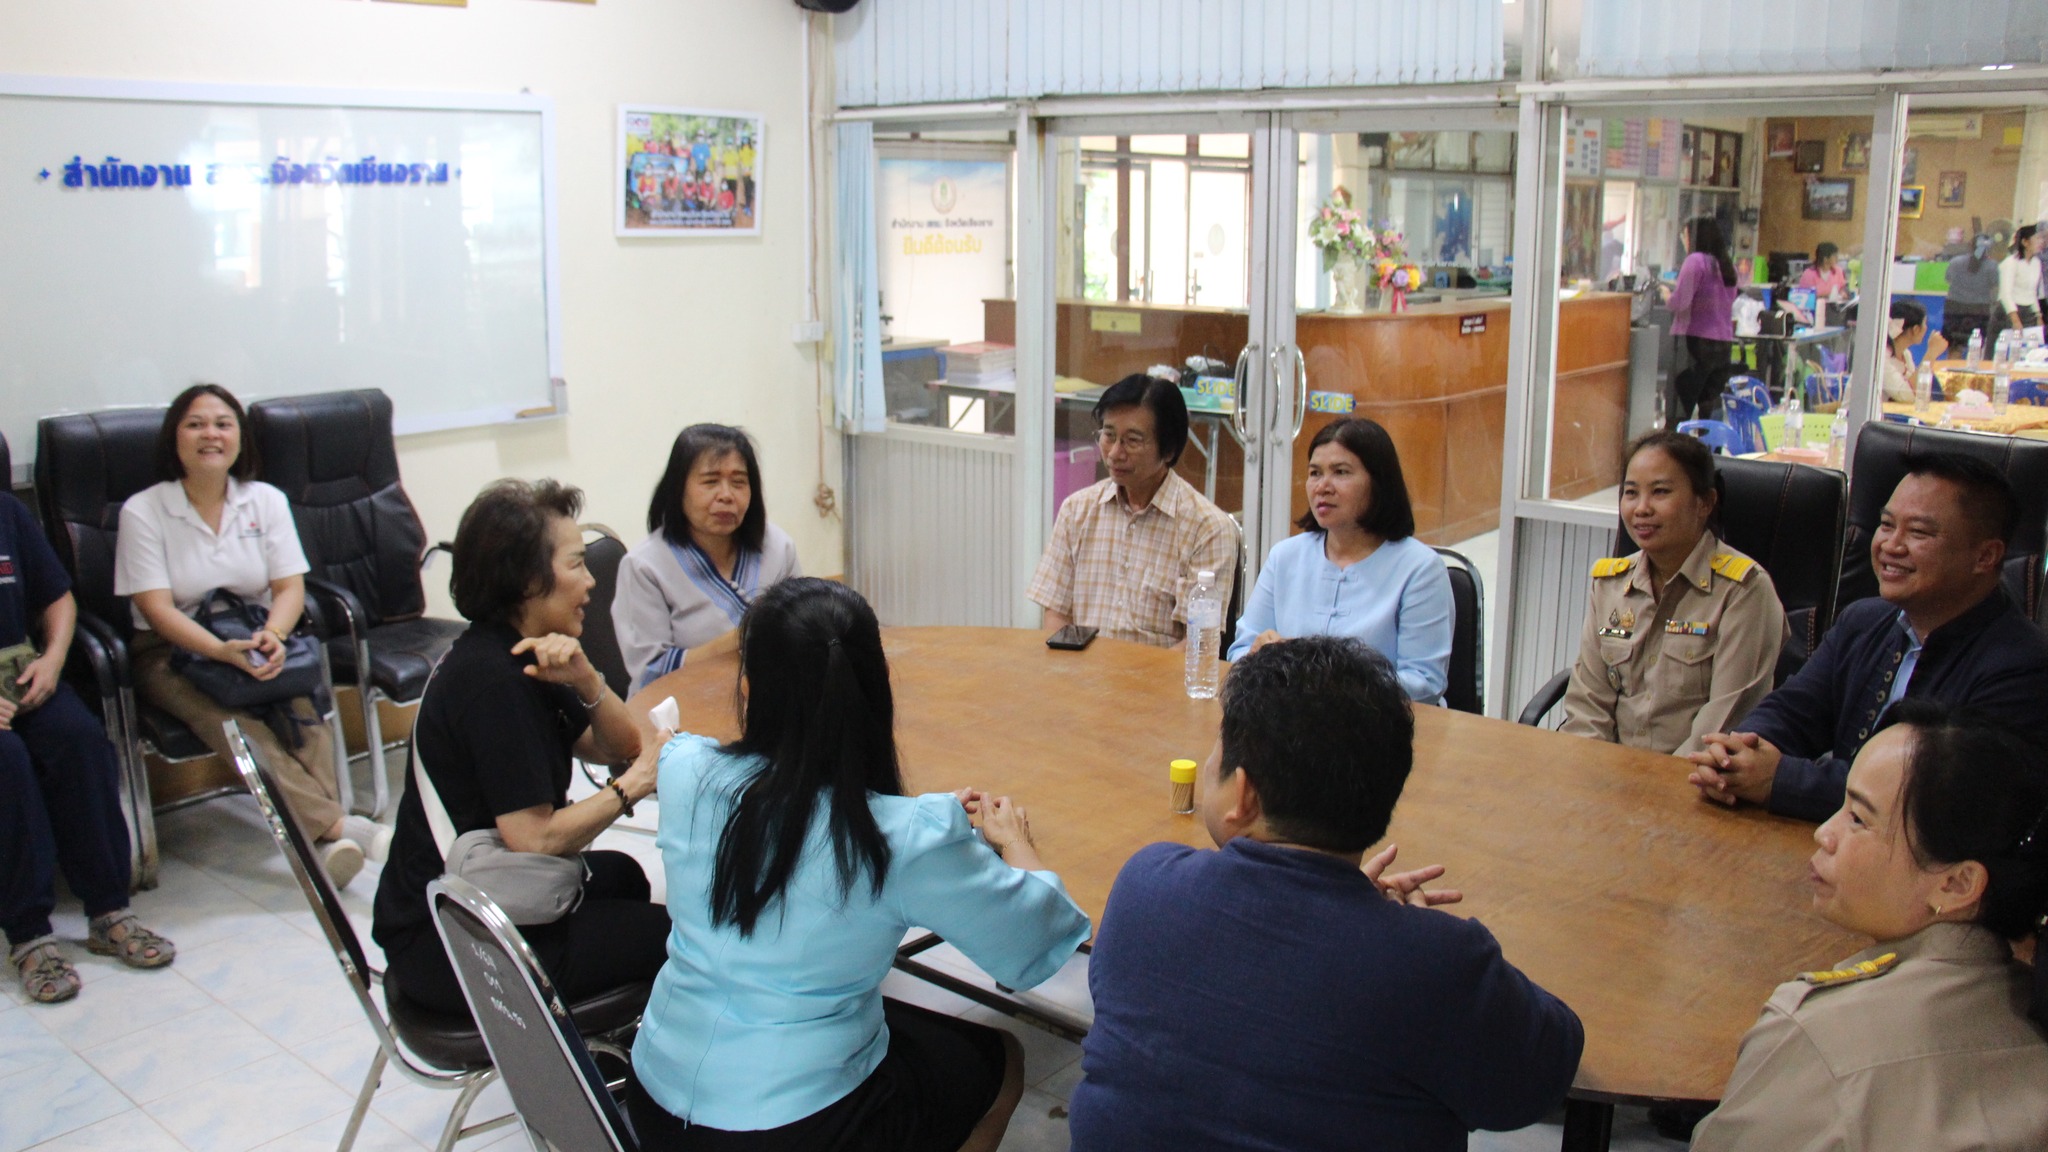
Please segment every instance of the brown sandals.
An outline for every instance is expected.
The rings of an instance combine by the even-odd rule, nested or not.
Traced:
[[[124,909],[91,919],[87,947],[95,955],[115,956],[127,966],[142,969],[157,968],[171,963],[176,954],[175,946],[167,939],[143,926],[131,911]]]
[[[62,955],[55,936],[51,934],[11,949],[10,960],[17,968],[24,992],[32,1001],[39,1003],[55,1003],[69,1000],[77,996],[82,985],[79,973]]]

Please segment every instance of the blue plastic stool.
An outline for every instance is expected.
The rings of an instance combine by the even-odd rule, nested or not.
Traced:
[[[1714,452],[1731,455],[1738,451],[1739,439],[1735,429],[1723,421],[1695,419],[1681,422],[1676,428],[1679,433],[1696,437],[1706,444]]]

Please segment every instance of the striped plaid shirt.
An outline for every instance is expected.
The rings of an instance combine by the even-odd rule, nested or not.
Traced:
[[[1026,596],[1032,601],[1079,624],[1096,627],[1103,636],[1169,647],[1185,635],[1185,598],[1198,570],[1215,571],[1223,603],[1228,604],[1236,568],[1238,532],[1232,519],[1171,470],[1146,509],[1133,512],[1112,478],[1070,495],[1062,505]]]

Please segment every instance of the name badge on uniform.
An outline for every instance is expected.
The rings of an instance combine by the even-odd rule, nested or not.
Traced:
[[[1664,632],[1668,635],[1684,635],[1705,637],[1710,634],[1711,626],[1706,622],[1672,620],[1665,623]]]

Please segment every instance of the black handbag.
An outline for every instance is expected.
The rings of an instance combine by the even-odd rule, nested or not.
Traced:
[[[318,640],[299,632],[285,641],[283,670],[269,680],[259,680],[238,667],[180,649],[173,656],[171,666],[223,707],[246,710],[279,704],[301,697],[318,697],[324,689]],[[220,640],[248,641],[267,626],[269,611],[226,589],[215,589],[206,594],[193,619]]]

